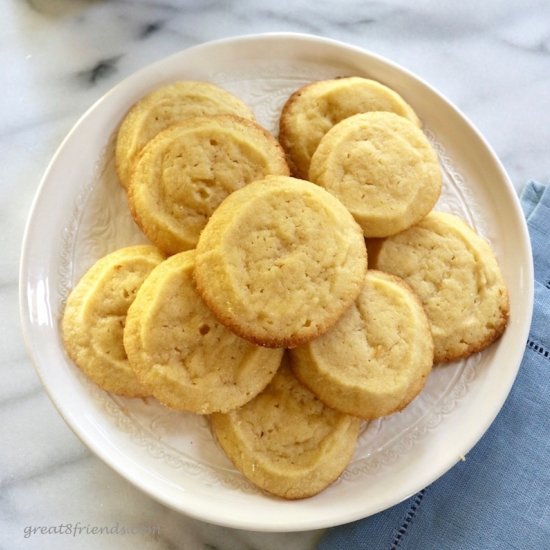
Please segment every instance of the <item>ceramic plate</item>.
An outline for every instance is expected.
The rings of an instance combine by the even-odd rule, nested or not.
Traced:
[[[435,480],[465,456],[493,421],[515,380],[528,332],[532,308],[532,264],[527,232],[514,189],[491,148],[462,114],[428,84],[387,60],[357,48],[321,38],[294,34],[270,34],[233,38],[188,49],[141,70],[111,90],[84,114],[58,149],[43,178],[29,218],[24,243],[20,277],[21,316],[28,348],[50,397],[70,427],[104,461],[138,487],[160,501],[191,516],[222,525],[255,530],[288,531],[326,527],[369,516],[403,500]],[[459,214],[492,243],[510,292],[511,314],[509,327],[497,344],[467,360],[435,368],[420,396],[400,414],[364,424],[355,456],[339,480],[318,496],[300,501],[284,501],[259,492],[240,475],[213,442],[205,418],[164,409],[154,400],[126,399],[109,395],[90,383],[68,359],[61,344],[59,321],[67,295],[77,280],[94,261],[117,248],[146,241],[130,218],[123,191],[116,179],[113,160],[114,134],[122,116],[137,99],[158,86],[180,79],[206,80],[227,88],[254,108],[259,122],[276,134],[279,111],[287,98],[298,87],[313,80],[356,74],[381,81],[403,95],[422,119],[424,131],[439,154],[445,183],[437,209]]]

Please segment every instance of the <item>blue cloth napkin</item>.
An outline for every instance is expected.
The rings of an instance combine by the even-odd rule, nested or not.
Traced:
[[[495,421],[464,462],[460,462],[441,478],[406,501],[374,516],[352,523],[329,529],[319,543],[318,550],[405,549],[433,550],[550,549],[550,187],[531,182],[522,190],[521,201],[528,225],[533,249],[535,272],[535,299],[534,314],[527,345],[518,376],[509,396]]]

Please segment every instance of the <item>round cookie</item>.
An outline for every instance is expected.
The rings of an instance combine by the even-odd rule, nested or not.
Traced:
[[[289,174],[284,154],[275,138],[255,122],[229,115],[190,118],[161,132],[145,146],[135,166],[128,191],[128,199],[131,212],[137,223],[152,242],[167,253],[172,254],[195,247],[200,233],[212,213],[227,195],[253,181],[270,174]]]
[[[334,327],[320,337],[305,345],[293,349],[290,353],[292,367],[295,375],[323,402],[334,409],[368,420],[391,414],[404,408],[422,389],[433,364],[433,343],[428,320],[418,297],[401,278],[369,268],[361,294]]]
[[[311,160],[309,179],[322,186],[341,200],[362,228],[366,237],[385,237],[399,232],[419,221],[433,208],[441,193],[442,177],[437,155],[420,129],[403,117],[388,112],[371,112],[352,116],[335,125],[322,139]]]
[[[273,347],[292,347],[309,341],[329,329],[356,298],[362,287],[367,266],[366,248],[361,230],[345,207],[333,196],[320,187],[306,181],[282,176],[272,176],[252,183],[230,195],[216,210],[205,227],[198,242],[195,275],[198,291],[219,320],[242,337],[258,344]]]
[[[163,86],[147,95],[137,102],[127,113],[118,130],[115,152],[116,170],[122,185],[127,188],[135,159],[146,144],[161,131],[176,123],[191,117],[221,114],[230,114],[254,120],[254,114],[243,102],[222,88],[206,82],[182,81]]]
[[[142,245],[129,247],[118,250],[97,261],[80,280],[68,297],[62,320],[62,334],[65,347],[70,357],[84,373],[104,390],[120,395],[131,397],[140,397],[151,395],[139,382],[128,362],[123,345],[123,332],[128,308],[134,299],[138,289],[154,267],[164,260],[164,256],[153,246]]]
[[[263,490],[286,499],[299,499],[315,495],[332,483],[346,467],[353,455],[360,427],[360,419],[333,410],[327,407],[296,379],[284,361],[268,387],[253,400],[241,408],[226,414],[215,414],[210,417],[212,431],[226,454],[235,465],[250,481]]]
[[[240,338],[218,323],[196,292],[192,277],[195,260],[195,251],[187,251],[170,257],[153,271],[140,289],[129,311],[124,332],[124,345],[131,365],[143,385],[161,402],[171,408],[202,414],[225,412],[241,406],[254,397],[269,383],[279,366],[283,351],[256,346]]]
[[[290,96],[283,108],[280,119],[279,132],[279,139],[287,154],[288,161],[293,175],[304,179],[308,178],[310,160],[323,136],[338,122],[358,113],[374,111],[383,111],[392,112],[407,119],[417,126],[420,126],[420,121],[411,107],[393,90],[376,81],[360,77],[347,77],[314,82],[299,89]]]
[[[379,241],[369,242],[373,267],[399,276],[405,279],[421,299],[431,324],[435,348],[434,353],[434,362],[448,362],[468,356],[487,347],[502,334],[507,324],[509,307],[507,289],[495,257],[490,245],[462,220],[455,215],[432,211],[419,223],[403,232]]]

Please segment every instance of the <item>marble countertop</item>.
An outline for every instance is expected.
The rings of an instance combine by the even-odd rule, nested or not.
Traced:
[[[548,182],[550,171],[548,110],[550,106],[550,5],[544,0],[495,0],[462,2],[460,6],[446,9],[436,0],[363,2],[359,0],[309,2],[305,0],[230,1],[142,0],[9,0],[2,6],[3,28],[0,38],[0,61],[3,76],[0,139],[1,195],[0,325],[1,329],[0,446],[0,546],[4,548],[76,548],[73,538],[61,535],[25,536],[27,526],[52,526],[70,522],[92,525],[118,524],[130,526],[157,525],[159,533],[109,538],[79,536],[78,548],[127,549],[136,546],[146,549],[256,548],[297,550],[314,547],[321,531],[274,534],[247,532],[206,524],[172,511],[136,489],[92,454],[66,425],[50,401],[26,353],[18,320],[18,268],[23,230],[33,196],[51,156],[82,113],[114,85],[151,62],[198,43],[234,35],[276,31],[305,32],[341,40],[388,57],[423,78],[453,101],[472,121],[492,145],[518,191],[529,178]]]

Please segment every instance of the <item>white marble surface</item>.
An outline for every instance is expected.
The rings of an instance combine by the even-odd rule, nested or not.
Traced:
[[[0,60],[3,96],[0,106],[0,242],[3,248],[0,260],[0,361],[2,381],[0,387],[0,547],[8,548],[163,549],[313,548],[321,532],[270,534],[246,532],[209,525],[173,512],[142,493],[97,459],[70,431],[49,400],[27,356],[18,325],[17,273],[24,225],[36,188],[51,156],[81,114],[115,84],[146,64],[198,43],[227,36],[272,31],[306,32],[339,39],[389,57],[431,83],[462,109],[493,146],[518,190],[529,179],[550,179],[550,123],[550,4],[545,0],[490,0],[486,2],[467,0],[459,7],[445,8],[437,0],[367,2],[360,0],[309,2],[305,0],[230,1],[124,0],[3,0],[1,9]],[[54,526],[79,522],[83,526],[120,525],[130,527],[155,526],[159,534],[106,537],[50,534],[24,537],[27,526]]]

